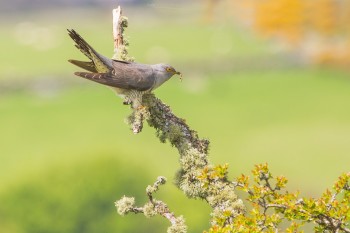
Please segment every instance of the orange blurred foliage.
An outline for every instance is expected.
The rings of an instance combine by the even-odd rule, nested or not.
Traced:
[[[272,37],[276,37],[288,43],[291,47],[300,52],[312,63],[346,66],[350,64],[350,54],[349,21],[350,5],[348,0],[259,0],[255,0],[253,5],[255,14],[255,22],[253,27],[262,34]]]
[[[289,48],[303,55],[309,62],[319,64],[329,64],[347,67],[350,65],[350,0],[247,0],[241,1],[227,0],[230,5],[234,17],[238,22],[249,26],[260,35],[269,38],[277,39]],[[211,1],[211,8],[219,1]]]
[[[303,1],[295,0],[264,0],[262,1],[255,1],[255,26],[258,31],[263,34],[269,36],[276,36],[287,40],[291,43],[296,43],[300,41],[302,36],[303,25],[305,21],[305,14],[304,16],[305,5]]]

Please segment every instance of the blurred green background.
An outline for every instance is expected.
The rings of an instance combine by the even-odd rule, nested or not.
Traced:
[[[175,148],[160,143],[154,135],[154,131],[146,126],[141,134],[133,135],[123,120],[131,112],[114,93],[106,87],[77,78],[72,74],[79,69],[66,62],[71,58],[83,58],[66,33],[66,28],[75,28],[98,52],[111,57],[113,50],[111,10],[117,6],[110,2],[86,5],[77,2],[76,6],[59,6],[2,11],[0,18],[0,162],[0,232],[12,233],[71,232],[165,232],[168,222],[160,217],[148,219],[141,215],[118,216],[113,202],[124,195],[135,196],[138,204],[146,202],[145,187],[160,175],[167,176],[168,182],[155,197],[165,201],[176,214],[185,216],[190,232],[201,232],[207,228],[210,210],[203,201],[189,200],[171,183],[178,168],[178,155]],[[142,4],[124,4],[124,13],[129,19],[128,37],[131,45],[130,53],[138,62],[151,63],[168,62],[183,73],[184,81],[173,78],[155,93],[203,137],[209,138],[211,142],[210,160],[215,163],[229,163],[231,179],[242,173],[248,174],[255,164],[267,162],[274,175],[285,175],[289,180],[289,191],[300,190],[303,196],[318,197],[343,172],[349,172],[350,128],[350,74],[346,71],[323,66],[309,66],[296,54],[282,52],[270,41],[260,38],[250,30],[220,14],[210,22],[203,21],[204,4],[199,1],[174,3],[170,1],[147,1]]]

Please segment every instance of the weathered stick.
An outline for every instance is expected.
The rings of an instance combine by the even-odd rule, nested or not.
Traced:
[[[112,13],[113,17],[113,30],[114,48],[114,52],[113,59],[120,60],[129,61],[133,61],[133,58],[128,56],[127,45],[128,47],[128,42],[124,36],[124,31],[126,27],[128,27],[128,18],[122,15],[122,10],[120,6],[116,7],[118,8],[113,9]]]
[[[122,38],[123,32],[123,28],[121,25],[121,15],[122,13],[121,8],[119,5],[115,10],[114,8],[112,12],[113,16],[113,29],[114,47],[114,54],[118,54],[118,49],[122,44],[123,46],[123,36]]]

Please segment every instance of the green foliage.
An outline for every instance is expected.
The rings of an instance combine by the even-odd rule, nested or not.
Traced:
[[[236,179],[235,185],[237,189],[244,191],[248,194],[247,200],[252,206],[251,210],[246,214],[237,216],[232,223],[228,223],[225,218],[225,212],[221,212],[222,216],[217,216],[216,224],[209,229],[209,233],[249,232],[272,232],[281,231],[283,219],[289,221],[290,225],[283,230],[286,232],[302,232],[300,227],[307,223],[311,222],[315,224],[315,232],[350,232],[349,226],[350,224],[350,189],[349,187],[350,173],[342,174],[335,183],[333,187],[333,191],[326,190],[319,199],[311,198],[299,198],[298,192],[292,193],[283,190],[287,183],[287,178],[280,176],[275,178],[270,172],[267,164],[258,164],[252,171],[254,183],[250,184],[248,176],[242,175]]]
[[[160,230],[157,232],[162,232],[161,224],[155,222],[151,224],[147,223],[141,218],[130,221],[119,218],[113,204],[113,200],[117,199],[124,193],[132,193],[138,197],[140,192],[137,187],[142,186],[140,177],[146,177],[141,170],[138,173],[128,176],[130,163],[123,163],[119,159],[104,157],[87,162],[62,166],[57,166],[42,174],[28,178],[25,182],[18,184],[7,192],[3,192],[0,197],[1,201],[0,210],[0,217],[1,232],[22,233],[20,232],[33,233],[54,233],[58,232],[75,233],[82,232],[86,233],[101,232],[117,232],[124,231],[129,232],[134,231],[140,227],[146,229],[157,226]],[[137,221],[137,227],[130,222]]]

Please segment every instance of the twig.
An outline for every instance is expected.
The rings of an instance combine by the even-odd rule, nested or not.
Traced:
[[[136,214],[143,213],[147,217],[152,217],[156,215],[162,216],[168,220],[172,225],[168,228],[168,232],[185,233],[187,232],[187,227],[184,220],[182,216],[176,217],[174,213],[170,211],[168,207],[163,201],[157,200],[153,198],[153,194],[159,190],[159,186],[166,183],[166,177],[158,177],[154,184],[147,186],[146,191],[149,201],[142,207],[135,207],[135,199],[132,197],[123,197],[119,200],[114,203],[117,209],[119,214],[125,215],[131,212]]]

